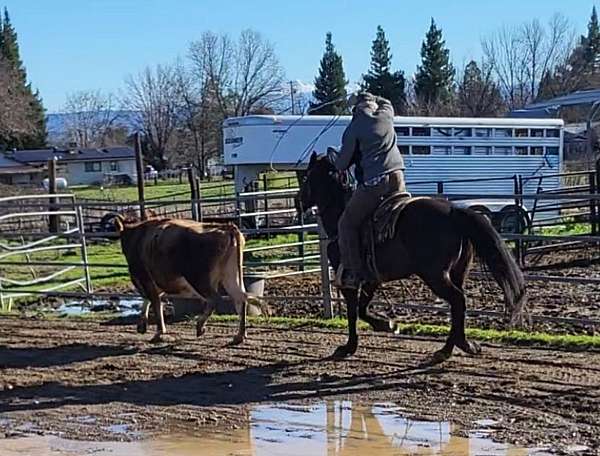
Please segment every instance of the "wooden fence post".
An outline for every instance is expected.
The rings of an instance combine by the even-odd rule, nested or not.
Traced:
[[[57,185],[56,181],[57,175],[57,165],[56,158],[48,160],[48,176],[49,184],[48,191],[51,196],[57,194]],[[56,233],[59,231],[59,227],[60,223],[58,215],[49,215],[49,231],[52,233]],[[49,211],[56,211],[57,198],[49,198]]]
[[[321,277],[323,301],[324,318],[333,318],[332,298],[331,281],[330,282],[329,263],[327,253],[328,240],[320,217],[317,217],[319,237],[320,264],[321,268]]]
[[[139,132],[136,132],[134,140],[136,167],[137,177],[138,199],[140,214],[140,220],[147,220],[145,208],[144,177],[143,157],[142,153],[141,140],[141,136]]]
[[[191,213],[192,219],[197,221],[198,217],[196,205],[197,195],[196,191],[197,189],[196,184],[195,173],[193,168],[191,165],[187,168],[188,182],[190,186],[190,190],[191,196],[190,195],[191,205]]]
[[[196,205],[197,207],[197,211],[198,221],[202,222],[203,220],[202,196],[201,189],[202,181],[202,177],[196,176],[196,191],[197,201]]]

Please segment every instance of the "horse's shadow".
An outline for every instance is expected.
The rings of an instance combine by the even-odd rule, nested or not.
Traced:
[[[40,348],[17,348],[6,346],[0,346],[0,369],[11,368],[15,369],[24,368],[41,368],[71,364],[71,363],[89,361],[100,358],[126,355],[130,355],[138,352],[138,349],[129,345],[113,345],[101,346],[82,343],[75,343],[67,345],[62,345],[54,347]]]
[[[409,367],[384,374],[357,375],[350,377],[323,376],[308,380],[302,378],[297,381],[276,381],[275,376],[285,370],[293,371],[304,364],[329,362],[327,358],[313,359],[291,363],[285,362],[214,373],[196,373],[145,380],[139,380],[119,383],[70,386],[54,382],[0,392],[0,413],[20,411],[33,412],[37,410],[52,409],[68,405],[90,406],[117,402],[143,406],[169,406],[184,405],[205,407],[218,406],[233,406],[246,404],[317,399],[325,397],[404,388],[421,388],[419,382],[406,382],[407,376],[432,373],[433,369],[420,369],[416,367]]]

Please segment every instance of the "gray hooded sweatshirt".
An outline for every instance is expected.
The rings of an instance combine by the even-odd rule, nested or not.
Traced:
[[[396,135],[393,124],[394,112],[391,102],[384,98],[366,94],[361,94],[352,119],[343,134],[341,151],[335,162],[337,170],[347,170],[352,164],[356,165],[355,176],[360,185],[374,180],[388,173],[398,170],[404,170],[404,163],[396,142]],[[365,101],[375,102],[378,107],[374,111],[360,102]]]

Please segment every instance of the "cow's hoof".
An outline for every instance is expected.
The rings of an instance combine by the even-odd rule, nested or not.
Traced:
[[[139,334],[145,334],[147,331],[147,322],[143,321],[145,322],[139,322],[137,325],[136,329]]]
[[[466,340],[459,343],[456,343],[456,347],[457,347],[464,352],[471,355],[479,355],[481,352],[481,347],[477,343],[470,341]]]
[[[245,339],[244,335],[236,334],[233,338],[230,344],[231,345],[238,345],[243,343]]]
[[[165,341],[165,335],[162,333],[157,333],[150,339],[150,343],[160,343]]]
[[[334,352],[331,356],[331,358],[336,359],[342,359],[348,357],[352,355],[356,352],[357,348],[358,347],[354,345],[350,345],[346,344],[347,345],[342,345],[336,348]]]

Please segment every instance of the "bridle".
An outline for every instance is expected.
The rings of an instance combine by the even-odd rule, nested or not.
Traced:
[[[338,171],[332,168],[328,173],[339,185],[344,196],[344,202],[347,202],[351,195],[353,190],[353,178],[351,174],[348,170],[342,171]],[[324,214],[328,210],[336,203],[336,198],[334,193],[329,193],[329,197],[325,202],[320,204],[316,211],[318,215]],[[304,194],[308,193],[308,199],[312,199],[312,195],[310,193],[310,186],[308,182],[312,171],[309,169],[304,178],[300,187],[300,196]],[[327,156],[328,161],[331,163],[331,158]],[[300,197],[301,206],[302,206],[302,197]],[[302,210],[305,208],[301,207]]]

